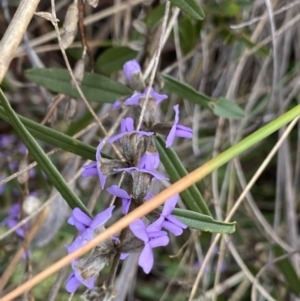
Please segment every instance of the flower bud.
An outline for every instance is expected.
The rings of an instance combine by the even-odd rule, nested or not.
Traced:
[[[129,61],[124,64],[123,69],[129,85],[133,90],[138,91],[145,89],[145,85],[144,81],[142,77],[141,68],[138,62],[134,59]]]

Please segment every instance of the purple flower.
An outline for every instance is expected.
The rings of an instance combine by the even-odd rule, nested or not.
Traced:
[[[127,61],[123,66],[123,70],[127,79],[129,82],[132,81],[132,76],[137,73],[139,73],[141,72],[141,68],[137,60],[133,59],[134,60]]]
[[[18,224],[20,220],[20,216],[21,210],[20,204],[17,203],[13,205],[12,206],[7,217],[1,222],[9,228],[12,228]],[[28,230],[28,223],[27,223],[22,227],[18,228],[16,231],[17,235],[20,237],[24,237],[24,227]]]
[[[135,236],[144,242],[144,247],[139,257],[139,264],[143,269],[146,274],[148,274],[152,268],[154,262],[153,253],[152,249],[159,246],[165,246],[169,243],[169,239],[165,231],[157,231],[153,232],[148,230],[145,226],[142,220],[138,219],[129,226],[131,230]]]
[[[69,293],[73,293],[77,290],[81,283],[81,281],[77,279],[74,272],[72,271],[66,281],[66,289]]]
[[[175,111],[175,120],[173,125],[170,131],[166,141],[166,147],[170,147],[172,145],[175,138],[175,137],[192,138],[193,134],[192,133],[192,129],[188,127],[178,124],[179,120],[179,105],[176,105],[173,107]]]
[[[158,231],[164,228],[168,230],[174,234],[176,236],[181,235],[184,229],[188,228],[187,227],[187,226],[171,214],[177,204],[178,194],[177,194],[172,197],[166,201],[162,212],[161,215],[155,222],[148,226],[148,230],[151,231]]]
[[[153,132],[139,131],[135,131],[134,128],[134,122],[132,118],[129,117],[124,119],[121,122],[121,133],[118,134],[111,137],[112,138],[107,139],[107,142],[112,143],[117,140],[128,134],[132,134],[134,133],[138,134],[138,139],[142,137],[143,136],[150,136],[154,134]]]
[[[147,93],[147,92],[149,88],[146,88],[144,92],[145,93],[135,93],[129,98],[125,100],[124,104],[127,105],[140,105],[140,100],[146,97]],[[150,92],[149,97],[155,100],[156,102],[156,106],[158,105],[164,100],[168,98],[168,96],[164,94],[160,94],[156,92],[155,92],[153,88],[150,88]]]
[[[83,232],[85,230],[91,225],[92,221],[92,219],[79,208],[75,207],[72,212],[72,216],[68,219],[68,223],[71,225],[74,225],[79,232]]]
[[[94,176],[98,175],[102,189],[104,188],[107,176],[103,174],[100,168],[101,158],[102,160],[101,154],[101,150],[103,146],[104,142],[104,140],[101,142],[100,142],[97,148],[96,153],[96,162],[92,162],[88,164],[83,166],[83,170],[82,175],[83,177],[87,177]]]
[[[98,175],[97,166],[97,162],[92,162],[83,166],[82,176],[85,177],[96,176]]]
[[[145,169],[151,171],[157,168],[158,168],[159,164],[160,164],[160,160],[158,152],[151,153],[149,152],[145,152],[143,156],[141,157],[140,162],[138,167],[141,169]]]
[[[112,109],[120,108],[122,104],[121,103],[119,100],[116,100],[112,105]]]
[[[122,212],[123,214],[127,214],[128,213],[131,202],[131,196],[123,189],[122,189],[116,185],[112,185],[111,187],[107,188],[107,190],[109,193],[122,199]]]
[[[151,174],[154,178],[160,180],[165,180],[163,179],[169,180],[165,176],[157,172],[151,170],[135,167],[130,167],[126,168],[116,168],[115,171],[124,171],[128,173],[132,173],[134,171],[145,173]]]
[[[79,208],[73,208],[72,216],[68,219],[68,223],[75,226],[77,230],[81,233],[76,238],[68,247],[67,245],[68,254],[76,250],[93,238],[96,231],[106,223],[108,219],[112,216],[112,212],[115,206],[110,206],[105,210],[96,215],[94,219],[91,218],[87,215]]]
[[[86,287],[90,289],[94,288],[94,283],[95,279],[96,278],[92,277],[87,281],[83,279],[76,269],[73,271],[72,271],[66,281],[66,290],[70,293],[74,293],[78,288],[81,284],[85,285]]]

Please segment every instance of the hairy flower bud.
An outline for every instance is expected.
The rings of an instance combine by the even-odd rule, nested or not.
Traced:
[[[129,61],[124,64],[123,69],[126,77],[128,81],[128,85],[131,86],[129,87],[136,91],[140,91],[144,89],[145,88],[145,84],[143,79],[142,77],[141,68],[138,62],[134,59],[134,60]]]

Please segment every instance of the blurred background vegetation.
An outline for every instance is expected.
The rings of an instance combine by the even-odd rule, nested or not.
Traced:
[[[190,141],[177,141],[174,148],[187,170],[191,171],[299,103],[300,71],[300,1],[284,0],[203,0],[198,2],[205,13],[204,20],[198,20],[172,6],[169,18],[172,22],[172,29],[162,51],[155,81],[156,88],[168,93],[170,98],[160,106],[165,121],[173,120],[172,106],[180,102],[182,123],[194,128],[194,138]],[[259,282],[276,301],[300,300],[299,255],[290,251],[299,249],[300,128],[298,124],[293,130],[248,194],[232,220],[237,222],[236,232],[220,243],[206,267],[194,300],[241,301],[251,300],[252,281],[249,273],[254,276],[261,271]],[[66,68],[51,22],[35,15],[1,86],[17,113],[38,123],[43,122],[49,127],[68,135],[74,135],[92,123],[93,119],[82,101],[73,102],[59,90],[59,80],[49,83],[48,74],[44,75],[32,68]],[[94,8],[87,3],[83,4],[86,21],[84,42],[89,46],[85,60],[85,71],[103,75],[125,84],[122,66],[128,60],[136,58],[145,71],[157,48],[166,1],[141,1],[103,0]],[[168,246],[157,251],[155,265],[151,273],[146,276],[137,266],[134,255],[128,265],[124,263],[118,274],[118,295],[115,300],[187,300],[204,257],[214,236],[210,233],[187,230],[180,238],[173,238]],[[227,214],[282,133],[280,130],[197,184],[215,219],[224,220]],[[32,244],[30,259],[20,261],[3,293],[8,292],[66,254],[65,245],[72,242],[75,230],[64,222],[70,212],[58,198],[53,204],[54,219],[43,230]],[[13,202],[23,202],[28,193],[34,193],[42,203],[54,194],[53,188],[37,165],[25,181],[15,178],[0,187],[0,221],[6,217]],[[16,172],[24,160],[23,146],[9,123],[0,118],[1,147],[0,152],[1,181]],[[217,100],[222,97],[231,101],[234,112],[227,118],[180,95],[167,86],[164,75],[170,75],[180,82],[188,84],[207,98]],[[97,213],[111,202],[107,193],[101,193],[96,179],[78,177],[72,188],[87,207]],[[70,180],[85,162],[82,158],[60,150],[50,158],[66,180]],[[121,111],[111,110],[114,94],[108,99],[96,91],[95,99],[90,102],[98,116],[104,116],[103,122],[108,131]],[[20,240],[14,233],[0,240],[0,275],[4,271],[20,244]],[[18,300],[47,300],[57,275],[53,275]],[[1,0],[0,21],[0,37],[4,34],[18,4],[17,0]],[[82,36],[78,30],[66,52],[72,68],[82,58]],[[78,138],[95,148],[103,134],[95,125]],[[71,0],[56,0],[56,10],[62,28]],[[51,12],[50,1],[40,0],[38,11]],[[55,300],[70,300],[63,284]],[[106,280],[109,267],[100,274],[98,281],[100,285]],[[45,151],[50,151],[55,147],[49,143],[38,141]],[[287,253],[283,260],[273,263],[274,259]],[[53,232],[50,227],[56,223],[60,228]],[[82,289],[72,298],[79,301]],[[0,235],[5,234],[7,228],[1,226]],[[157,191],[169,184],[163,182]],[[256,300],[267,300],[259,294]],[[51,118],[44,119],[51,110]],[[49,236],[47,243],[40,242]],[[15,137],[7,141],[4,137]]]

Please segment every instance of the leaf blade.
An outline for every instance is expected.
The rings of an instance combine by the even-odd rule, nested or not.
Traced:
[[[179,158],[172,148],[166,148],[165,143],[162,138],[156,136],[156,145],[159,152],[161,161],[163,164],[169,175],[171,180],[173,183],[177,181],[181,178],[188,174],[186,170],[182,164]],[[189,208],[195,211],[204,213],[210,216],[212,216],[200,192],[196,186],[194,184],[181,193],[182,198],[184,199]]]
[[[206,95],[196,91],[193,87],[185,83],[183,83],[179,81],[173,77],[168,75],[163,75],[164,84],[169,93],[174,93],[180,97],[188,100],[194,103],[202,106],[211,110],[210,104],[213,100],[213,99]]]
[[[199,213],[193,211],[175,208],[173,212],[171,213],[174,215],[184,223],[190,228],[192,228],[203,231],[207,232],[216,233],[225,233],[230,234],[235,232],[235,228],[236,222],[227,223],[223,222],[220,222],[215,220],[210,216]]]
[[[111,103],[117,100],[118,98],[132,94],[131,90],[119,82],[98,74],[86,72],[80,86],[87,100],[102,103]],[[67,70],[58,68],[39,68],[35,69],[30,69],[25,71],[25,76],[30,80],[54,92],[64,94],[74,98],[80,98],[76,88],[72,86],[70,76]]]
[[[170,0],[171,3],[175,6],[176,6],[189,15],[194,18],[198,20],[202,20],[205,18],[205,14],[202,8],[199,4],[199,3],[194,0]]]

